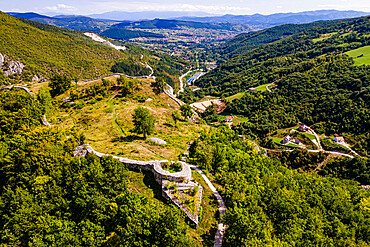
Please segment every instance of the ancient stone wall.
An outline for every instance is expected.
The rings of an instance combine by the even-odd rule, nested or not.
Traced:
[[[112,156],[115,159],[119,160],[121,163],[126,164],[132,169],[139,169],[153,172],[156,182],[160,184],[162,189],[162,196],[163,196],[171,201],[185,212],[188,218],[197,226],[198,222],[198,216],[200,209],[200,204],[202,196],[202,186],[198,184],[191,181],[192,179],[191,170],[188,164],[184,162],[179,161],[182,165],[182,169],[180,172],[172,173],[163,169],[161,164],[168,162],[167,160],[140,161],[124,158],[116,156]],[[198,204],[195,214],[189,211],[183,203],[170,193],[170,190],[165,186],[170,181],[182,186],[194,188],[194,186],[198,186],[198,192],[196,200]],[[110,156],[106,154],[95,151],[90,145],[86,144],[77,147],[74,153],[74,157],[85,157],[89,153],[93,154],[100,158],[104,156]]]

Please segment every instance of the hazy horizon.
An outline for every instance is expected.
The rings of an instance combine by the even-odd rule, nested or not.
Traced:
[[[347,10],[370,12],[370,1],[364,0],[355,0],[351,1],[345,0],[324,0],[302,1],[285,0],[275,1],[268,0],[254,1],[239,0],[232,2],[225,0],[204,0],[201,4],[195,0],[161,0],[154,2],[150,0],[133,1],[131,0],[120,0],[116,1],[102,0],[97,1],[93,0],[82,0],[77,2],[72,0],[67,0],[63,1],[53,0],[48,1],[38,0],[27,1],[23,0],[14,0],[10,2],[0,2],[0,9],[5,12],[36,12],[40,14],[48,14],[85,15],[100,14],[113,11],[134,12],[159,11],[160,12],[188,12],[191,16],[191,13],[203,13],[206,15],[222,15],[226,14],[241,15],[262,14],[266,15],[270,14],[322,10],[338,10],[342,11]]]

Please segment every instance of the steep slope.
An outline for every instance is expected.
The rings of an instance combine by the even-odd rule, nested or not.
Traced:
[[[70,76],[83,78],[90,77],[94,77],[109,73],[110,69],[114,62],[126,58],[123,53],[93,41],[79,32],[71,31],[30,21],[26,21],[30,24],[21,21],[4,13],[0,13],[0,52],[15,60],[19,60],[26,65],[26,67],[30,74],[48,74],[54,72],[64,73]]]
[[[273,42],[290,36],[297,33],[307,30],[338,24],[346,24],[352,20],[344,19],[346,20],[322,21],[304,24],[289,24],[278,26],[271,28],[259,31],[251,32],[238,35],[238,36],[215,48],[213,52],[221,57],[221,59],[228,59],[244,54],[250,50],[262,44],[272,43]]]

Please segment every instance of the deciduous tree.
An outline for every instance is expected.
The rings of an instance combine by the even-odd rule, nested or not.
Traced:
[[[148,109],[141,107],[139,107],[134,110],[133,119],[134,127],[133,132],[140,134],[143,134],[145,139],[146,139],[147,134],[151,134],[154,129],[155,122],[155,118],[151,115]]]
[[[71,79],[64,75],[56,74],[54,74],[50,79],[49,86],[51,89],[50,94],[54,97],[63,93],[67,91],[71,86]]]

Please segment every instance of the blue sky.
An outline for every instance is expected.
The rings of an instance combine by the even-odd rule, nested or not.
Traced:
[[[297,12],[310,10],[327,9],[370,11],[370,0],[281,0],[277,1],[271,0],[180,0],[46,0],[0,0],[0,10],[7,12],[11,11],[20,12],[56,13],[73,14],[93,14],[111,11],[127,11],[131,12],[142,11],[173,11],[206,12],[214,14],[252,14],[256,13],[267,14],[283,12]]]

